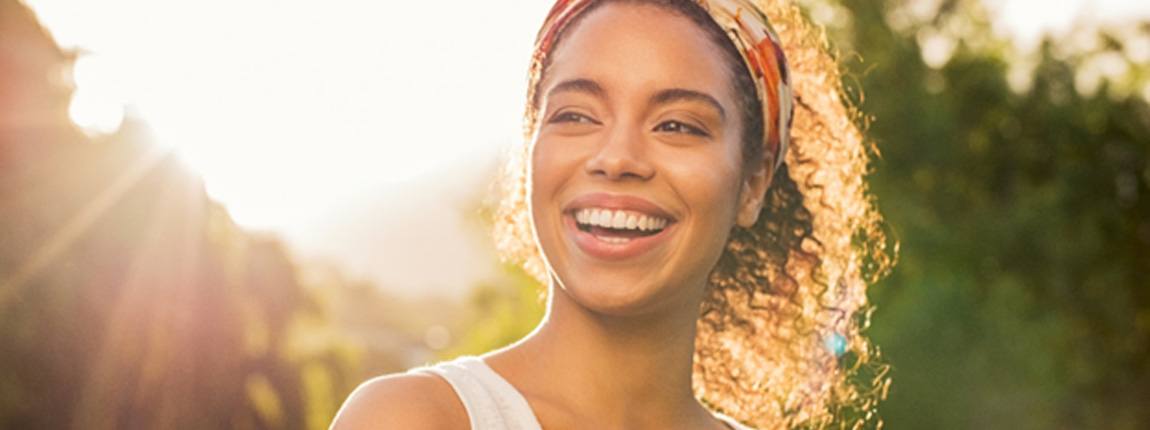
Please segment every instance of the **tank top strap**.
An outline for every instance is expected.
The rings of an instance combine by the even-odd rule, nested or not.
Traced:
[[[478,357],[472,356],[462,356],[457,359],[433,365],[413,369],[408,372],[426,372],[438,375],[448,382],[465,407],[472,430],[543,430],[527,401],[519,391]],[[734,430],[755,430],[722,413],[712,412],[714,416],[725,423]]]
[[[430,366],[413,369],[409,372],[429,372],[440,376],[450,384],[468,413],[471,430],[542,430],[528,403],[516,389],[484,363],[480,358],[472,356],[464,356],[454,360]]]

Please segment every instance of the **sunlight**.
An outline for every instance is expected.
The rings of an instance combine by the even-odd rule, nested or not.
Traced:
[[[117,87],[114,75],[104,63],[99,56],[83,56],[75,63],[72,74],[77,88],[69,108],[70,119],[77,125],[84,129],[98,133],[108,133],[113,132],[119,128],[124,118],[124,104],[116,95],[122,93]]]
[[[75,240],[81,236],[113,205],[117,203],[132,187],[137,185],[141,178],[160,162],[165,154],[163,148],[156,148],[145,153],[98,194],[93,196],[74,214],[57,229],[53,231],[51,236],[36,248],[16,270],[0,280],[0,314],[11,301],[19,297],[20,291],[28,286],[27,281],[51,267],[53,263],[73,245]]]
[[[995,22],[995,29],[998,33],[1011,37],[1025,52],[1035,48],[1045,34],[1062,35],[1079,25],[1090,25],[1097,26],[1108,22],[1150,18],[1150,3],[1139,0],[1062,0],[1055,5],[1046,0],[1016,0],[994,1],[987,0],[983,3],[988,7]]]
[[[519,140],[524,78],[536,23],[546,11],[546,2],[519,0],[453,4],[454,14],[438,13],[442,6],[426,3],[375,5],[343,0],[316,7],[314,2],[258,0],[239,2],[212,0],[192,3],[136,1],[29,0],[31,6],[63,46],[82,50],[75,72],[78,89],[70,111],[74,122],[93,133],[114,131],[123,120],[145,120],[161,144],[174,150],[188,166],[201,174],[210,195],[225,204],[238,223],[261,229],[299,228],[350,199],[437,172],[454,162],[497,152]],[[493,18],[508,25],[489,26]]]

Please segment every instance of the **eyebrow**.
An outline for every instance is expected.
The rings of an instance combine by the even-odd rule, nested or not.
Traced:
[[[561,82],[557,84],[548,91],[548,99],[558,93],[567,92],[578,92],[587,93],[600,98],[604,98],[607,92],[595,81],[587,79],[573,79]]]
[[[650,98],[650,104],[661,105],[684,101],[691,102],[701,102],[709,105],[718,111],[721,118],[726,118],[726,113],[720,102],[715,97],[703,92],[680,88],[673,88],[660,91]],[[586,93],[601,98],[606,98],[606,90],[594,80],[580,78],[560,82],[550,89],[547,94],[548,98],[552,97],[556,94],[564,92],[577,92]]]
[[[681,101],[700,102],[710,105],[717,110],[721,118],[726,118],[725,110],[716,98],[708,94],[699,91],[677,88],[673,88],[661,91],[651,98],[651,103],[656,105],[667,104]]]

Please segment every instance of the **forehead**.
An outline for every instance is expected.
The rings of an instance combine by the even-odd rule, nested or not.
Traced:
[[[732,104],[728,69],[722,51],[703,29],[680,13],[652,5],[612,3],[593,9],[567,29],[550,57],[550,64],[540,88],[544,91],[555,83],[574,78],[592,79],[603,85],[609,91],[638,90],[656,90],[668,88],[684,88],[707,92],[715,95],[725,104]]]

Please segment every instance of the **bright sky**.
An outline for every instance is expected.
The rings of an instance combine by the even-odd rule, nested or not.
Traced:
[[[1027,47],[1036,45],[1044,33],[1063,34],[1076,24],[1095,25],[1103,25],[1108,22],[1137,19],[1150,19],[1150,1],[1139,0],[983,0],[995,18],[995,27],[998,32],[1012,36],[1018,44]]]
[[[302,0],[26,0],[62,46],[86,51],[76,66],[77,94],[72,106],[73,120],[92,130],[115,130],[126,110],[148,122],[162,144],[172,146],[191,167],[202,174],[211,195],[226,205],[236,221],[248,227],[280,232],[303,247],[338,260],[380,284],[459,290],[491,270],[489,244],[471,237],[459,203],[485,179],[483,170],[460,165],[489,163],[500,150],[520,141],[520,121],[531,42],[551,0],[416,1]],[[1150,17],[1150,2],[1142,0],[985,0],[997,19],[996,30],[1032,45],[1044,31],[1062,32],[1077,20],[1100,21],[1122,17]]]
[[[432,1],[367,2],[350,0],[202,0],[193,2],[165,0],[28,0],[61,45],[86,50],[76,67],[77,92],[72,112],[75,120],[92,129],[115,129],[125,108],[148,121],[162,144],[173,146],[187,163],[204,176],[210,194],[227,205],[239,223],[257,228],[280,229],[307,223],[326,208],[361,192],[407,180],[477,153],[490,153],[519,140],[525,77],[533,37],[548,5],[538,0]]]

